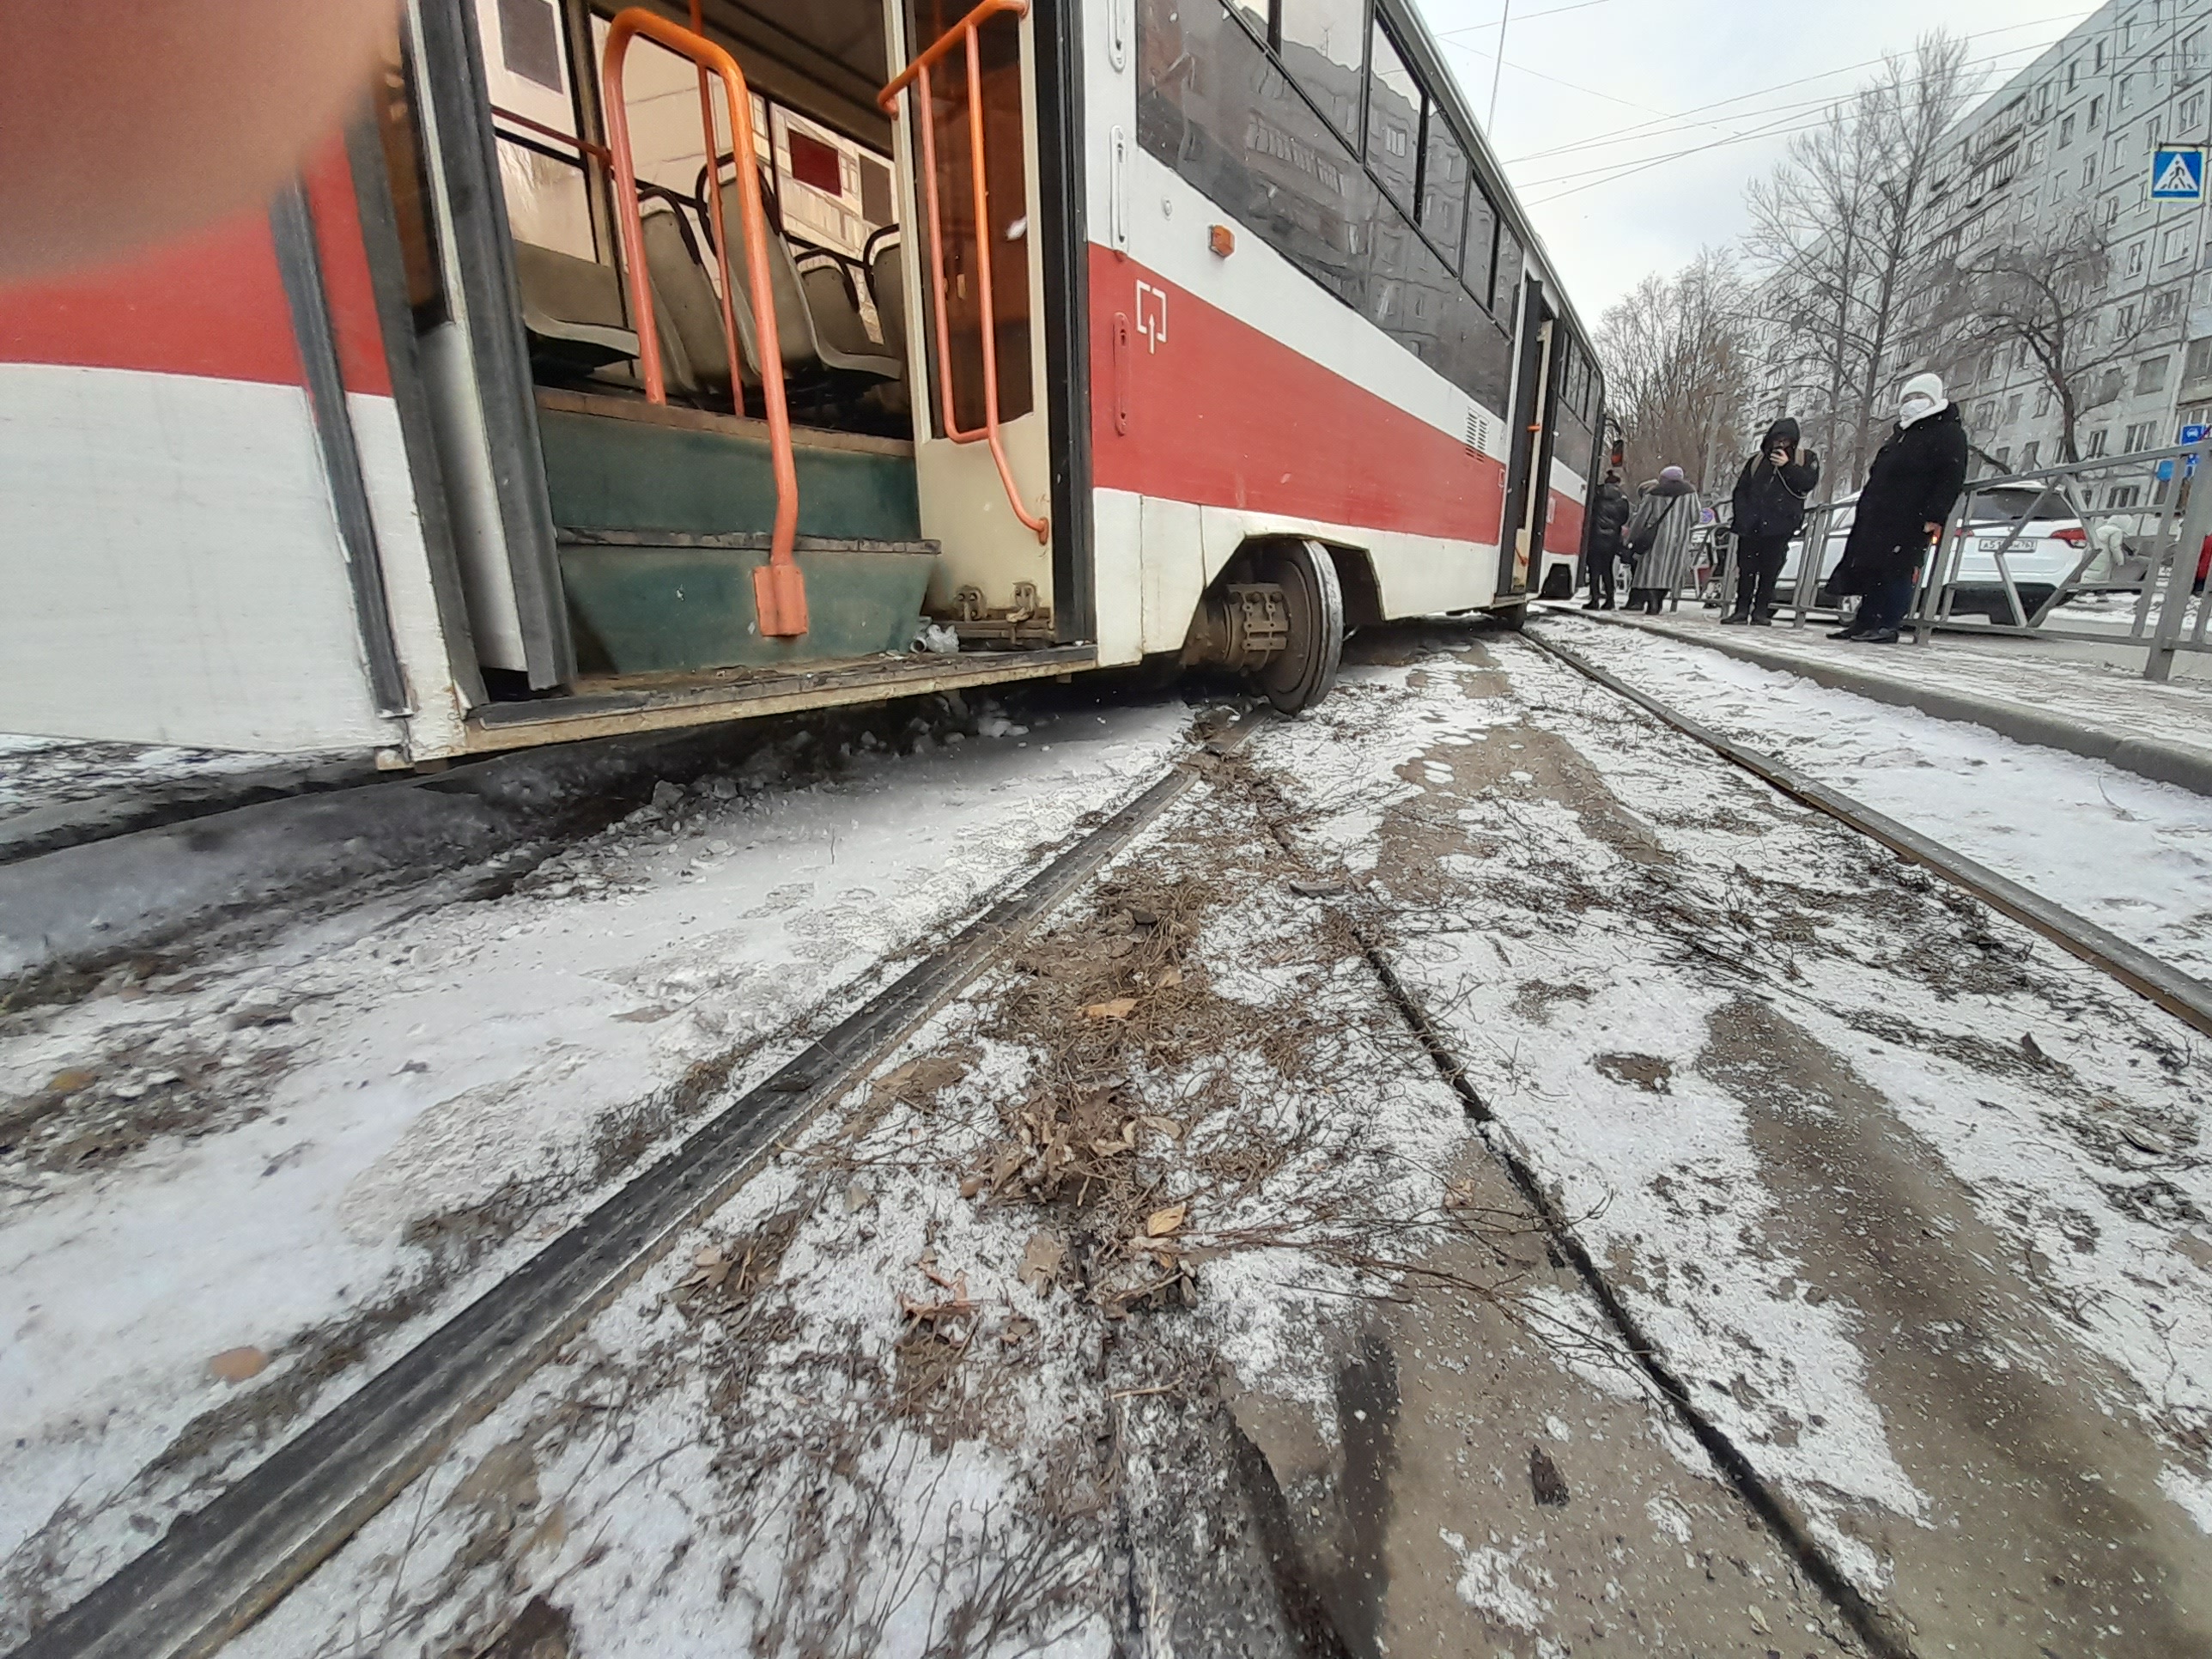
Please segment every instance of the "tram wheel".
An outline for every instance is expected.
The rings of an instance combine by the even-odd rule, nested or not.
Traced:
[[[1339,671],[1345,632],[1343,599],[1334,562],[1328,550],[1316,542],[1302,540],[1270,544],[1260,550],[1255,561],[1256,579],[1279,585],[1284,592],[1289,627],[1288,647],[1256,673],[1257,684],[1277,710],[1293,714],[1318,703],[1334,686]]]

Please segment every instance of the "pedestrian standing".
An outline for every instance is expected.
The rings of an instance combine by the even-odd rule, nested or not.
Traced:
[[[1806,499],[1819,483],[1818,455],[1802,446],[1797,422],[1784,416],[1773,422],[1761,441],[1758,453],[1746,463],[1732,494],[1732,526],[1736,543],[1738,573],[1735,610],[1722,620],[1728,624],[1771,625],[1775,585],[1786,556],[1789,540],[1803,527]]]
[[[1621,486],[1618,471],[1606,471],[1590,509],[1589,541],[1585,557],[1589,597],[1583,608],[1587,610],[1614,610],[1616,564],[1624,546],[1623,534],[1632,507]]]
[[[1898,423],[1875,458],[1858,501],[1844,556],[1827,586],[1838,595],[1863,595],[1855,620],[1828,637],[1876,643],[1895,642],[1911,599],[1915,574],[1942,531],[1964,487],[1968,469],[1969,440],[1957,404],[1947,399],[1940,377],[1926,373],[1907,380],[1900,395]]]
[[[1677,591],[1692,568],[1692,538],[1705,511],[1696,489],[1687,483],[1681,466],[1663,467],[1659,478],[1633,509],[1625,533],[1632,562],[1628,609],[1658,615],[1665,598]]]

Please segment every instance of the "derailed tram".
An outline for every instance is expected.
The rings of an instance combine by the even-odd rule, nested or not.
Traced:
[[[1405,0],[751,0],[611,7],[589,0],[410,0],[376,93],[270,207],[118,266],[0,294],[0,730],[270,750],[373,749],[386,764],[1176,659],[1243,672],[1285,710],[1327,694],[1346,629],[1391,617],[1521,606],[1570,582],[1598,452],[1602,385],[1583,332],[1428,33]]]

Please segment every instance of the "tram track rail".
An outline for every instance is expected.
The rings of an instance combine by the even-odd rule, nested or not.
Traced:
[[[2201,1032],[2212,1036],[2212,987],[2012,879],[1835,788],[1818,781],[1771,754],[1725,736],[1530,628],[1521,635],[1528,644],[1634,705],[1778,790],[1887,847],[1905,860],[1929,871],[2117,980]]]
[[[434,1463],[465,1430],[483,1419],[690,1229],[724,1204],[813,1117],[839,1099],[946,1002],[1003,959],[1010,950],[1194,786],[1202,773],[1186,757],[761,1082],[727,1104],[676,1148],[639,1172],[579,1221],[198,1510],[178,1519],[155,1544],[102,1580],[15,1650],[9,1659],[201,1659],[258,1619]],[[1205,747],[1214,756],[1232,754],[1268,714],[1251,711]]]
[[[1386,944],[1369,923],[1355,915],[1346,917],[1361,954],[1384,997],[1423,1050],[1442,1082],[1456,1096],[1485,1152],[1502,1170],[1590,1297],[1629,1358],[1760,1524],[1834,1608],[1875,1659],[1917,1659],[1900,1620],[1868,1597],[1814,1536],[1804,1519],[1714,1419],[1697,1406],[1692,1385],[1673,1367],[1594,1258],[1540,1172],[1510,1143],[1510,1132],[1474,1083],[1466,1059],[1451,1045],[1440,1025],[1392,963]],[[1285,827],[1287,805],[1267,781],[1257,780],[1269,808],[1264,814],[1271,836],[1288,858],[1303,865],[1306,858]]]
[[[845,1095],[949,1000],[979,978],[1191,789],[1202,773],[1185,760],[1139,793],[783,1066],[368,1382],[362,1389],[94,1589],[15,1651],[10,1659],[191,1659],[213,1652],[274,1604],[418,1477],[695,1225],[726,1202],[810,1121]],[[1856,1585],[1790,1502],[1708,1413],[1583,1243],[1559,1201],[1473,1082],[1468,1063],[1393,964],[1387,942],[1366,918],[1350,916],[1358,945],[1383,995],[1457,1099],[1486,1152],[1505,1173],[1631,1359],[1725,1481],[1876,1659],[1914,1659],[1904,1620]],[[2212,1030],[2212,989],[1958,854],[1697,721],[1531,630],[1526,642],[1784,792],[1892,848],[2109,973],[2201,1030]],[[1290,862],[1307,867],[1274,782],[1255,766],[1237,769],[1261,794],[1272,836]],[[1207,746],[1231,756],[1268,716],[1261,709]]]

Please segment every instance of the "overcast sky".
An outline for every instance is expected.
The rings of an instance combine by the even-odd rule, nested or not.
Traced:
[[[1593,328],[1605,308],[1651,270],[1673,271],[1706,246],[1732,245],[1745,229],[1744,185],[1782,158],[1789,128],[1806,125],[1874,72],[1884,51],[1910,51],[1917,33],[1939,27],[1969,36],[1968,58],[1991,90],[2095,8],[2057,0],[1831,0],[1761,7],[1724,0],[1514,0],[1491,139],[1564,275],[1571,300]],[[1438,35],[1479,118],[1488,111],[1501,0],[1414,0]]]

